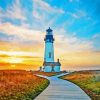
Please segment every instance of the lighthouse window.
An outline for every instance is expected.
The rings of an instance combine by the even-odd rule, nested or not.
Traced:
[[[49,52],[49,58],[51,58],[51,52]]]

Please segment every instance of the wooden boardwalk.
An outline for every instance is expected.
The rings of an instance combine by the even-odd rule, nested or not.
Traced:
[[[50,84],[40,95],[35,98],[35,100],[91,100],[87,94],[80,88],[74,84],[68,81],[64,80],[58,78],[58,76],[59,76],[61,75],[49,77],[47,77],[39,75],[42,77],[48,78],[50,80]]]

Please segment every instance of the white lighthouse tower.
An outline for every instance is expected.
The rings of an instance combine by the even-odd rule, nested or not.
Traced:
[[[60,65],[59,58],[57,62],[54,61],[54,46],[53,42],[54,44],[53,30],[49,28],[49,29],[46,30],[46,35],[44,40],[45,42],[45,48],[44,61],[43,66],[44,66],[43,70],[44,68],[44,72],[60,72],[60,68],[61,64]]]

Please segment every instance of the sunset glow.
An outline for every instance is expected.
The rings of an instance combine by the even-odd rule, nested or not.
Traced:
[[[10,64],[17,63],[22,63],[23,61],[21,58],[11,57],[8,59],[7,58],[7,62],[12,63]]]
[[[0,69],[32,69],[36,70],[40,68],[39,67],[43,65],[44,57],[44,38],[46,33],[45,30],[49,27],[50,27],[54,30],[55,44],[55,59],[60,58],[63,70],[70,70],[91,69],[100,69],[100,37],[100,27],[99,29],[100,23],[100,14],[93,8],[96,8],[99,1],[98,0],[94,1],[95,3],[90,2],[90,0],[89,0],[87,4],[85,1],[77,0],[53,0],[26,0],[28,1],[22,0],[1,0],[0,3]],[[91,7],[93,9],[93,13],[89,8]]]

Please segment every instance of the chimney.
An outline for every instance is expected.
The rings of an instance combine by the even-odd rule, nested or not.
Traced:
[[[59,59],[57,59],[57,62],[59,62]]]

